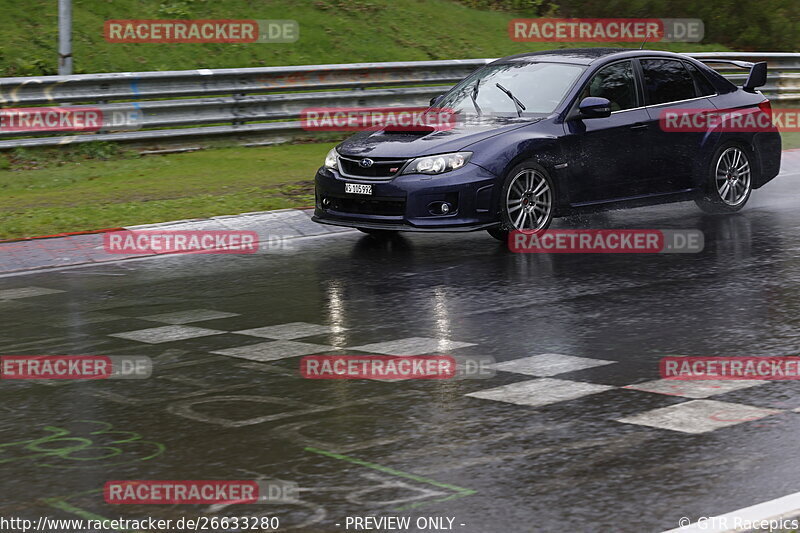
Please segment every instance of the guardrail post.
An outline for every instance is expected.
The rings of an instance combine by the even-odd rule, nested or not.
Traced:
[[[59,75],[71,75],[73,70],[72,67],[73,60],[72,55],[71,34],[72,30],[72,17],[71,0],[59,0],[58,6],[59,12]]]

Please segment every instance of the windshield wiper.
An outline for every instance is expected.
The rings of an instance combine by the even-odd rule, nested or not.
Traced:
[[[526,107],[514,96],[512,92],[504,87],[500,83],[495,83],[496,87],[498,88],[508,96],[514,102],[517,107],[518,116],[521,117],[522,111],[526,110]]]
[[[480,80],[477,80],[470,94],[472,101],[478,115],[482,114],[481,110],[477,102],[477,97],[479,89]]]

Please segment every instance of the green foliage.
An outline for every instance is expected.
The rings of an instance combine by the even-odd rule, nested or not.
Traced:
[[[151,0],[73,0],[73,69],[75,73],[112,72],[388,61],[494,57],[529,51],[577,46],[573,43],[523,43],[512,41],[508,35],[508,23],[515,17],[556,16],[563,0]],[[104,21],[114,19],[155,19],[296,19],[300,27],[300,39],[294,43],[201,44],[107,43],[103,35]],[[39,76],[57,73],[57,2],[53,0],[0,0],[0,76]],[[664,47],[677,51],[725,50],[721,45],[676,43]],[[607,2],[619,5],[644,0],[606,0],[602,1],[586,0],[587,5],[598,10]],[[619,9],[608,12],[636,16],[636,12]],[[753,30],[742,25],[737,31],[761,32],[761,26]],[[679,16],[665,7],[661,16]],[[788,11],[783,25],[791,26]],[[732,27],[725,25],[722,32],[730,32]],[[768,4],[779,0],[762,0]],[[745,33],[747,39],[757,38]]]
[[[158,18],[165,19],[187,19],[199,14],[198,11],[204,7],[205,0],[173,0],[161,3],[157,11]]]
[[[107,142],[96,141],[77,145],[76,152],[79,154],[84,156],[89,159],[109,160],[120,152],[120,148],[118,144]]]
[[[49,75],[53,75],[57,74],[57,63],[38,57],[32,57],[28,58],[16,58],[7,69],[6,76],[27,77]]]
[[[118,144],[106,142],[95,141],[92,142],[52,147],[34,148],[16,148],[6,153],[7,157],[0,157],[0,169],[25,170],[35,170],[66,165],[72,163],[90,160],[104,160],[138,157],[138,152],[124,149]],[[3,166],[3,161],[7,162],[7,166]]]
[[[705,29],[704,42],[719,42],[733,49],[760,51],[800,51],[800,3],[796,0],[760,0],[754,3],[738,0],[624,0],[558,0],[559,14],[565,17],[613,17],[672,18],[698,18],[704,21]]]
[[[376,3],[362,0],[318,0],[313,3],[315,7],[322,10],[343,13],[357,14],[362,13],[373,13],[380,10],[381,6]]]
[[[498,11],[502,11],[518,13],[534,17],[547,17],[554,16],[558,8],[557,2],[550,0],[460,0],[461,3],[471,8]]]

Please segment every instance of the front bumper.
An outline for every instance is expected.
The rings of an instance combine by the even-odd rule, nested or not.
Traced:
[[[344,177],[336,171],[321,167],[315,175],[315,214],[312,220],[321,223],[368,229],[385,229],[403,231],[469,231],[490,228],[500,223],[496,210],[499,187],[498,178],[480,166],[469,163],[462,168],[440,175],[408,174],[385,180]],[[345,183],[372,184],[372,195],[364,195],[344,193]],[[438,209],[445,201],[450,207],[448,214],[440,214]]]

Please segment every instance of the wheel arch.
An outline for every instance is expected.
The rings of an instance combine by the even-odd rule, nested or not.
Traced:
[[[754,135],[741,132],[727,132],[711,131],[703,138],[707,146],[703,151],[703,156],[696,161],[694,169],[694,186],[701,189],[707,178],[715,155],[724,145],[737,145],[746,150],[751,160],[751,180],[754,190],[762,185],[762,163],[759,150],[756,144]]]
[[[499,205],[500,198],[505,181],[513,169],[519,165],[526,162],[534,163],[543,168],[552,182],[554,190],[554,216],[558,216],[563,207],[569,204],[566,194],[568,187],[562,182],[568,177],[563,173],[558,171],[557,166],[565,162],[560,140],[554,137],[544,138],[523,139],[511,145],[503,152],[509,155],[501,160],[497,166],[498,186],[494,190],[492,201],[495,206]]]

